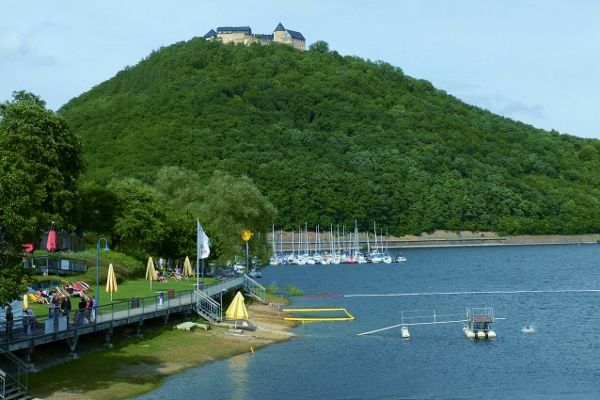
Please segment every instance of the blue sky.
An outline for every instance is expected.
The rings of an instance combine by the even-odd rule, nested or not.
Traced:
[[[339,53],[388,62],[403,69],[406,74],[431,81],[435,86],[467,102],[511,118],[545,129],[582,137],[600,138],[600,22],[600,2],[580,0],[569,1],[541,0],[433,0],[359,1],[347,0],[247,1],[183,0],[179,1],[129,0],[105,0],[100,2],[25,0],[6,0],[0,11],[0,101],[9,100],[13,91],[24,89],[38,94],[55,110],[71,99],[114,75],[127,65],[134,65],[153,50],[198,36],[217,26],[250,25],[255,33],[270,33],[280,21],[289,29],[301,31],[309,43],[324,39]]]

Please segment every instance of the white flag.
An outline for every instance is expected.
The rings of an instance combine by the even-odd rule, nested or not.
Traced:
[[[197,220],[197,253],[199,259],[203,259],[207,258],[210,254],[210,249],[209,247],[210,243],[209,239],[205,233],[198,219]]]

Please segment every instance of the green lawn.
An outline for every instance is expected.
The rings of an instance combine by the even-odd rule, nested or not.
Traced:
[[[176,293],[180,292],[193,290],[195,283],[195,278],[179,281],[174,279],[170,279],[166,282],[152,282],[152,288],[150,288],[150,282],[144,279],[136,279],[127,281],[118,285],[118,291],[114,293],[112,302],[116,303],[129,300],[133,297],[138,297],[142,298],[152,296],[156,297],[159,292],[163,292],[166,300],[168,289],[174,289]],[[100,294],[99,305],[103,306],[111,303],[110,294],[106,292],[106,282],[100,281],[99,294]],[[36,315],[40,317],[48,315],[49,304],[39,304],[29,303]],[[90,290],[86,293],[89,295],[95,295],[95,278],[92,282],[88,279],[84,280],[90,285]],[[72,311],[78,308],[79,297],[71,296]],[[205,277],[205,285],[209,285],[214,282],[214,278]],[[54,280],[59,281],[64,278],[53,276],[47,276],[48,280]],[[71,276],[68,281],[77,281],[81,277],[75,276]]]

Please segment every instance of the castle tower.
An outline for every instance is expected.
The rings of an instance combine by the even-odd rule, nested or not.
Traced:
[[[299,32],[290,30],[285,28],[280,22],[275,29],[273,33],[273,41],[276,42],[285,44],[290,45],[298,49],[303,50],[305,49],[305,39],[303,35]]]
[[[288,44],[292,45],[292,38],[291,36],[283,26],[281,22],[280,22],[275,29],[273,33],[273,39],[275,42]]]

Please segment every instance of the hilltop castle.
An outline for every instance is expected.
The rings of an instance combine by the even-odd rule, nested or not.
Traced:
[[[247,26],[235,27],[218,27],[216,31],[212,29],[202,37],[207,40],[219,40],[225,43],[241,43],[247,45],[254,43],[258,43],[262,45],[273,43],[273,42],[286,44],[301,50],[305,50],[305,37],[299,32],[287,29],[280,23],[279,23],[272,34],[252,34],[251,28]]]

